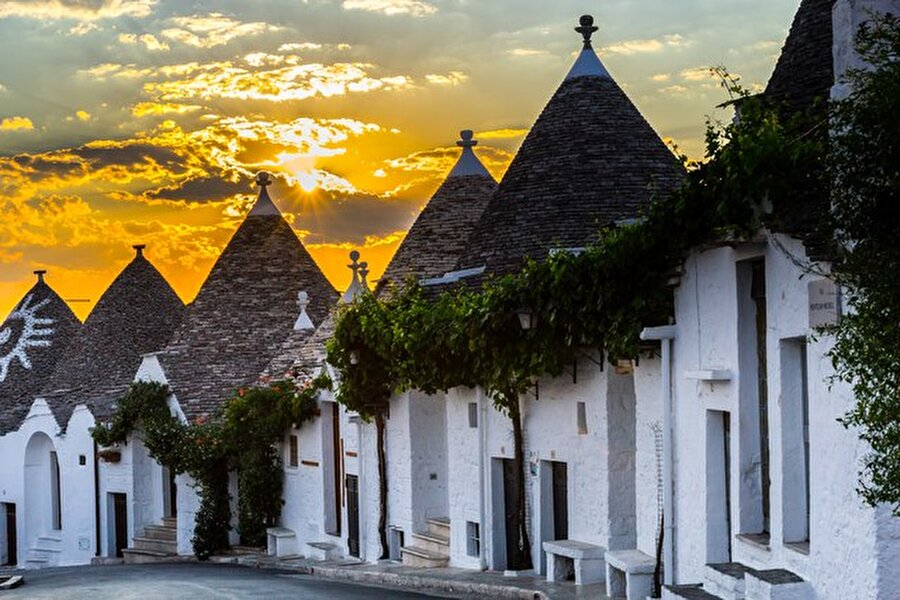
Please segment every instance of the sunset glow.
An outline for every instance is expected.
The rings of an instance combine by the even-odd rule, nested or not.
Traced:
[[[33,281],[32,270],[48,269],[47,281],[66,299],[83,319],[139,243],[185,301],[192,299],[216,258],[257,196],[252,177],[259,170],[271,171],[277,179],[269,192],[328,277],[340,289],[348,283],[347,252],[359,248],[377,281],[416,215],[456,160],[458,130],[474,129],[478,155],[495,177],[501,177],[532,123],[569,68],[580,40],[571,29],[578,15],[592,9],[598,21],[597,48],[611,72],[657,131],[694,157],[700,153],[704,119],[724,97],[706,67],[724,63],[751,88],[765,83],[796,7],[795,0],[739,1],[722,14],[717,4],[701,0],[629,2],[612,5],[532,0],[275,0],[267,2],[144,0],[0,0],[0,317],[5,316]]]

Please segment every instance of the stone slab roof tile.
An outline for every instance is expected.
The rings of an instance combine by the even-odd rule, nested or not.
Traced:
[[[81,328],[81,324],[64,300],[44,281],[43,272],[37,272],[39,279],[16,306],[0,327],[0,436],[18,428],[29,410],[35,397],[60,360],[65,356],[67,349]]]
[[[40,394],[47,400],[60,426],[64,429],[75,407],[84,403],[98,420],[111,415],[116,400],[120,398],[131,384],[142,360],[142,355],[162,349],[183,317],[184,305],[166,280],[144,256],[140,247],[137,255],[123,270],[104,293],[62,358]]]

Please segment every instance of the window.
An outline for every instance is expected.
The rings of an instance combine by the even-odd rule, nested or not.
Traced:
[[[479,523],[467,521],[466,523],[467,541],[467,556],[479,557],[481,552],[480,547],[480,528]]]
[[[292,467],[298,467],[299,463],[298,456],[298,437],[295,435],[289,435],[289,465]]]
[[[577,402],[577,426],[578,434],[582,435],[588,433],[586,413],[586,402]]]
[[[468,420],[470,428],[478,428],[478,407],[477,403],[468,403]]]

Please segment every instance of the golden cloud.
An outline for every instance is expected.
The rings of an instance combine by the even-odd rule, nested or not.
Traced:
[[[235,38],[258,35],[264,32],[279,29],[264,22],[241,22],[220,13],[213,13],[206,15],[197,15],[171,18],[171,22],[177,27],[162,30],[162,37],[200,48],[210,48],[226,44]]]
[[[117,39],[121,43],[132,45],[141,44],[148,50],[153,51],[167,51],[171,49],[166,42],[161,41],[152,34],[148,33],[142,34],[140,35],[128,33],[119,34]]]
[[[530,131],[526,129],[503,128],[505,129],[492,130],[479,132],[475,134],[475,138],[480,140],[493,139],[510,139],[520,137],[525,135]]]
[[[438,9],[432,4],[419,0],[343,0],[342,7],[347,10],[361,10],[371,12],[376,12],[391,16],[394,15],[408,15],[416,17],[423,17],[436,13]]]
[[[150,96],[162,101],[223,98],[246,100],[265,100],[278,102],[316,97],[328,97],[379,90],[393,90],[412,87],[412,80],[406,76],[373,77],[369,73],[376,67],[367,63],[336,63],[328,65],[318,63],[294,64],[268,69],[259,69],[250,64],[246,66],[227,61],[202,64],[192,63],[162,67],[154,74],[168,77],[177,76],[181,78],[147,82],[143,90]],[[88,72],[100,69],[103,76],[122,76],[123,70],[111,69],[109,65],[101,65]]]
[[[142,117],[151,115],[156,116],[171,114],[183,114],[200,110],[201,106],[172,103],[140,102],[132,107],[132,114],[137,117]]]
[[[37,19],[76,19],[82,21],[91,21],[125,16],[134,17],[145,17],[151,14],[153,6],[157,5],[157,0],[5,0],[0,2],[0,18],[13,16]]]
[[[469,79],[469,77],[466,73],[459,71],[450,71],[447,75],[433,74],[429,74],[425,76],[426,80],[431,84],[445,86],[457,86],[463,83]]]
[[[0,120],[0,131],[31,130],[35,128],[30,118],[19,116],[13,116]]]
[[[666,48],[672,48],[685,47],[692,44],[680,34],[663,35],[660,39],[640,39],[623,41],[604,47],[604,52],[626,55],[631,55],[639,53],[653,53],[658,52]]]

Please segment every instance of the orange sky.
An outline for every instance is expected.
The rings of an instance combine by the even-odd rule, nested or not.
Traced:
[[[48,269],[48,282],[68,300],[83,319],[121,268],[132,258],[132,244],[148,244],[147,254],[186,301],[192,300],[213,262],[254,200],[253,173],[264,168],[279,176],[270,193],[331,281],[341,290],[347,285],[347,252],[358,247],[370,265],[372,281],[380,275],[415,216],[455,160],[457,131],[472,127],[481,141],[477,153],[499,179],[527,130],[564,75],[581,43],[572,29],[579,15],[592,9],[601,28],[596,45],[608,68],[658,132],[695,156],[700,152],[704,119],[724,97],[705,67],[724,63],[751,87],[765,83],[797,4],[796,0],[736,0],[724,6],[711,0],[649,0],[619,3],[523,0],[272,0],[262,4],[225,0],[199,0],[190,4],[171,0],[0,0],[0,316],[7,314],[33,281],[33,269]]]

